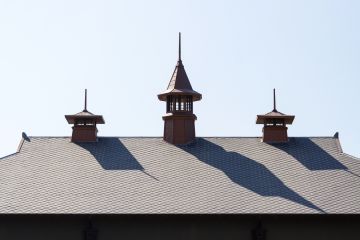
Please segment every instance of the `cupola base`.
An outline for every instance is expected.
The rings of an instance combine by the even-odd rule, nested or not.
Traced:
[[[73,130],[71,142],[96,142],[97,140],[97,133],[98,131],[96,125],[75,125],[74,127],[73,125]]]
[[[263,129],[263,136],[262,140],[263,142],[272,143],[279,143],[288,142],[287,127],[285,126],[264,126]]]
[[[163,139],[167,142],[168,142],[172,144],[180,144],[178,145],[191,143],[195,138],[195,120],[197,119],[196,115],[192,114],[188,114],[184,115],[180,114],[169,114],[164,116],[163,115],[164,125],[164,132]]]

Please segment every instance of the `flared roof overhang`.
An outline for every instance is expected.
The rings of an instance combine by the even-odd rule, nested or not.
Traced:
[[[167,100],[167,96],[191,96],[193,97],[193,101],[198,101],[202,99],[202,95],[199,93],[195,91],[186,89],[169,89],[160,94],[158,94],[158,99],[162,101],[166,101]]]

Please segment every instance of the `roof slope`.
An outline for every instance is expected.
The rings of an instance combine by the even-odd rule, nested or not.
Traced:
[[[96,143],[75,144],[70,142],[70,138],[56,137],[31,137],[24,140],[19,152],[0,159],[0,214],[32,213],[87,214],[111,213],[116,214],[170,214],[216,213],[249,214],[257,213],[290,214],[315,213],[348,214],[360,214],[360,160],[341,153],[337,138],[328,137],[308,138],[291,138],[287,144],[269,144],[261,142],[259,138],[197,138],[193,144],[186,146],[176,146],[166,143],[160,138],[127,138],[103,137]]]

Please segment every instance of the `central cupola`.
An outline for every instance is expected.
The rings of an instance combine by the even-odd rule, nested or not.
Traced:
[[[183,65],[181,57],[181,33],[179,33],[179,46],[178,61],[171,78],[166,91],[158,95],[158,99],[161,101],[166,101],[166,113],[163,117],[164,123],[164,132],[163,139],[168,142],[174,144],[185,144],[195,140],[195,121],[197,118],[195,114],[193,114],[193,102],[201,100],[202,96],[201,94],[193,90]]]

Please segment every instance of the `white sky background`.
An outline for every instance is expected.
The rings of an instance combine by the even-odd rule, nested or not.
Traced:
[[[329,0],[287,1],[105,1],[82,1],[78,0],[60,1],[0,1],[0,109],[1,119],[0,156],[15,152],[23,130],[30,136],[70,136],[72,127],[67,123],[63,115],[77,113],[83,109],[83,90],[88,89],[88,108],[91,112],[104,115],[106,125],[99,125],[99,136],[162,136],[163,122],[161,118],[165,111],[165,103],[158,101],[156,95],[166,89],[177,59],[177,32],[182,31],[183,41],[182,58],[194,90],[203,94],[203,100],[194,104],[195,112],[198,117],[196,128],[198,136],[261,136],[262,125],[255,125],[256,115],[272,111],[272,89],[277,88],[277,109],[283,113],[296,115],[294,124],[289,127],[289,136],[332,136],[338,130],[344,151],[360,158],[360,106],[360,1]]]

